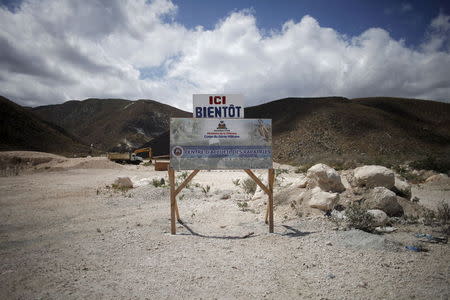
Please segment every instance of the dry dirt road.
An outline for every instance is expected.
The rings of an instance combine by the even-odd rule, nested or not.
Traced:
[[[405,250],[404,245],[415,243],[414,233],[433,230],[422,226],[410,227],[393,234],[381,236],[355,231],[336,231],[333,224],[324,217],[285,219],[275,213],[275,234],[269,234],[260,214],[242,210],[237,203],[247,197],[232,184],[233,179],[246,177],[244,172],[201,172],[179,202],[180,213],[187,226],[178,225],[178,235],[170,235],[168,188],[144,184],[153,178],[166,177],[166,172],[154,172],[151,167],[90,168],[86,163],[82,169],[72,163],[72,167],[0,178],[0,299],[237,299],[263,298],[280,299],[449,299],[450,252],[447,244],[428,244],[429,252],[413,252]],[[124,193],[106,188],[119,176],[129,176],[142,185]],[[206,195],[200,190],[208,184],[212,187]],[[227,192],[232,196],[228,199],[221,199]]]

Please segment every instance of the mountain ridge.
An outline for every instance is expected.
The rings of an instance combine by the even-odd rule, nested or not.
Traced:
[[[450,103],[416,99],[378,97],[350,99],[343,97],[329,97],[301,98],[291,97],[272,101],[262,104],[245,108],[245,118],[271,118],[273,127],[273,156],[275,161],[287,163],[300,164],[313,161],[352,160],[358,161],[375,162],[379,159],[394,161],[409,160],[431,156],[450,158]],[[102,99],[90,98],[85,100],[72,100],[62,104],[41,106],[30,110],[50,123],[54,122],[65,130],[86,143],[92,143],[102,150],[125,151],[143,146],[151,146],[156,154],[168,154],[169,142],[169,117],[193,117],[191,113],[151,100],[142,99],[134,101],[123,99]]]
[[[90,153],[90,147],[81,143],[78,138],[69,133],[64,129],[52,123],[40,118],[25,108],[0,95],[0,150],[30,150],[57,153],[57,154]]]
[[[91,98],[80,101],[73,100],[60,104],[35,107],[31,110],[42,118],[54,123],[66,129],[82,139],[86,144],[93,144],[97,148],[108,151],[125,151],[138,147],[165,132],[169,125],[169,121],[170,117],[181,117],[188,116],[189,113],[159,102],[153,100],[141,99],[133,101],[124,99],[102,99]]]

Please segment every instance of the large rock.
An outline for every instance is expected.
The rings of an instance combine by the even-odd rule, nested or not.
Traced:
[[[449,178],[446,174],[440,173],[441,174],[432,175],[428,177],[428,178],[424,181],[428,183],[433,182],[441,183],[445,182],[449,180]]]
[[[409,200],[401,197],[397,196],[397,200],[398,204],[402,207],[403,211],[403,214],[408,217],[418,218],[423,216],[424,214],[429,212],[429,210],[418,203]]]
[[[119,177],[115,180],[114,185],[118,188],[133,188],[133,184],[130,178],[128,177]]]
[[[389,216],[399,216],[403,215],[403,208],[398,203],[396,194],[390,190],[384,187],[376,187],[371,190],[365,195],[366,197],[364,204],[368,209],[378,209],[383,211]]]
[[[339,194],[337,193],[331,193],[323,191],[318,187],[316,187],[311,190],[309,202],[308,203],[311,208],[316,208],[325,211],[329,211],[333,209],[335,204],[339,201]]]
[[[306,187],[311,188],[319,187],[321,190],[329,192],[342,192],[346,189],[342,183],[341,178],[337,171],[330,167],[324,164],[317,164],[309,168],[307,172],[307,176],[308,182]]]
[[[395,179],[394,172],[388,168],[381,166],[371,165],[367,166],[359,167],[354,170],[354,178],[356,185],[370,188],[377,187],[384,187],[388,189],[392,189],[395,183]]]
[[[378,227],[379,226],[384,226],[387,222],[388,218],[387,214],[383,211],[378,209],[374,209],[372,210],[368,210],[367,213],[373,216],[373,222],[374,226]]]
[[[292,182],[292,186],[296,188],[305,188],[307,185],[308,179],[305,177],[301,177],[297,179]]]
[[[405,181],[404,181],[397,177],[395,177],[394,191],[400,196],[410,199],[411,197],[411,185]]]

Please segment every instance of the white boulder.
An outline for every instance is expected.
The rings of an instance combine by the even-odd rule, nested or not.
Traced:
[[[411,186],[408,182],[404,181],[397,177],[395,177],[395,180],[394,189],[397,193],[399,195],[408,199],[412,198],[411,197]]]
[[[310,194],[310,198],[308,203],[311,208],[316,208],[325,211],[329,211],[333,209],[335,205],[339,200],[339,194],[337,193],[331,193],[323,191],[318,187],[316,187],[311,190]]]
[[[359,167],[354,170],[354,178],[356,185],[370,188],[377,187],[384,187],[390,189],[394,187],[395,181],[395,177],[393,171],[383,166],[371,165]]]
[[[338,174],[336,170],[324,164],[317,164],[310,168],[307,172],[307,181],[308,179],[307,187],[312,188],[319,187],[321,190],[329,192],[342,192],[346,189],[342,183],[340,175]]]
[[[428,177],[428,178],[424,181],[428,183],[433,182],[444,182],[448,180],[449,178],[446,174],[440,173],[441,174],[432,175]]]
[[[372,210],[368,210],[367,213],[371,215],[372,215],[373,219],[374,226],[384,226],[387,222],[388,218],[387,214],[383,211],[378,209],[374,209]]]
[[[307,186],[308,180],[305,176],[301,177],[292,182],[292,186],[296,188],[305,188]]]
[[[128,177],[119,177],[115,180],[114,185],[118,188],[133,188],[133,184],[130,178]]]
[[[399,216],[403,215],[403,210],[402,206],[398,203],[396,194],[390,190],[384,187],[376,187],[369,191],[366,195],[366,199],[364,203],[367,208],[372,209],[378,209],[383,211],[389,216]]]

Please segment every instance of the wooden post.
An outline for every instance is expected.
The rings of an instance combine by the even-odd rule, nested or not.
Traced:
[[[269,226],[269,233],[273,233],[274,229],[273,214],[273,187],[275,176],[274,169],[268,169],[268,186],[265,186],[257,176],[249,169],[244,169],[244,170],[261,188],[268,196],[269,200],[267,206],[265,218],[265,223],[270,225]]]
[[[269,219],[269,232],[272,233],[274,232],[274,228],[273,211],[273,194],[274,174],[274,169],[269,169],[268,172],[269,196],[269,205],[268,209]]]
[[[175,198],[175,208],[176,218],[178,222],[181,220],[180,218],[178,206],[176,199],[176,195]]]
[[[168,170],[170,189],[170,199],[171,219],[171,234],[176,234],[176,225],[175,220],[176,208],[176,204],[175,183],[175,173],[172,167],[170,166],[169,166]]]

